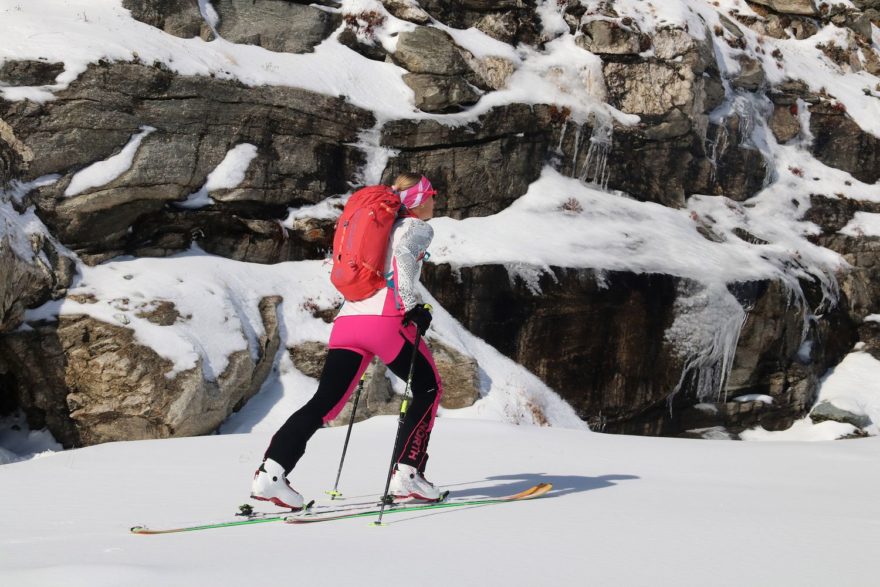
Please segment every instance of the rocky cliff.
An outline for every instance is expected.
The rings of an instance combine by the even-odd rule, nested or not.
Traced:
[[[310,277],[275,289],[210,273],[204,290],[229,300],[222,313],[179,301],[166,275],[188,278],[178,265],[123,265],[138,259],[184,260],[200,252],[244,265],[310,266],[326,256],[341,203],[353,188],[414,169],[429,175],[438,191],[436,237],[423,279],[428,291],[461,326],[536,375],[595,430],[670,435],[787,428],[813,408],[822,376],[861,341],[879,358],[868,316],[879,313],[877,231],[868,220],[880,211],[880,14],[875,2],[570,0],[487,2],[476,0],[349,0],[304,4],[282,0],[119,0],[98,8],[76,1],[42,19],[39,5],[0,5],[0,27],[16,49],[0,51],[0,182],[4,217],[0,321],[0,410],[23,409],[34,427],[46,425],[67,447],[110,440],[210,433],[260,389],[289,348],[296,368],[301,344],[321,342],[337,299]],[[452,408],[489,405],[504,391],[459,352],[465,350],[448,329],[437,338],[452,358],[446,379],[459,381]],[[516,421],[555,423],[528,389],[503,408]],[[202,330],[220,322],[237,343],[215,355]],[[181,366],[163,344],[175,330],[194,359]],[[37,29],[65,32],[65,43],[36,43],[27,32]],[[150,270],[166,288],[133,287]]]

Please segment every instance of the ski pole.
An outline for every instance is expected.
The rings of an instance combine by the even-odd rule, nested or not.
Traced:
[[[354,422],[359,399],[363,390],[366,376],[365,371],[359,382],[353,403],[348,428],[346,435],[337,475],[333,490],[324,492],[330,495],[332,500],[342,496],[342,493],[338,491],[338,486],[351,434]]]
[[[389,468],[379,514],[378,520],[372,524],[376,526],[381,526],[385,507],[389,500],[388,492],[390,487],[390,483],[394,468],[395,462],[397,444],[401,433],[403,423],[407,412],[409,401],[409,393],[414,372],[415,363],[419,353],[419,348],[421,340],[421,332],[417,329],[412,357],[404,394],[399,414],[398,426],[394,444],[392,451],[392,456]]]

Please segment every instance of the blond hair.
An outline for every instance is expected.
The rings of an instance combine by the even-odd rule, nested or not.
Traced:
[[[417,184],[421,179],[422,175],[410,172],[404,172],[399,174],[392,185],[393,189],[400,191],[407,189]]]

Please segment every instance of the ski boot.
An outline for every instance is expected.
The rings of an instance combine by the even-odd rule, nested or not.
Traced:
[[[289,485],[283,467],[272,459],[266,459],[260,466],[255,473],[251,489],[251,499],[270,502],[280,507],[287,508],[295,511],[303,508],[304,502],[303,497]]]
[[[418,500],[429,502],[435,502],[440,500],[442,496],[441,491],[425,478],[423,474],[413,466],[398,463],[395,467],[389,488],[389,495],[393,497],[395,502]]]

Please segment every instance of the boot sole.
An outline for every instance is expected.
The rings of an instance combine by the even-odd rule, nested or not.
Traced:
[[[274,497],[268,498],[255,495],[251,494],[250,498],[258,501],[269,502],[279,507],[286,508],[290,509],[295,512],[303,510],[303,506],[294,507],[284,502],[279,499]]]
[[[433,498],[428,498],[416,493],[412,493],[407,495],[403,496],[394,495],[392,496],[395,503],[404,503],[416,501],[420,501],[428,503],[434,503],[440,501],[441,497]]]

